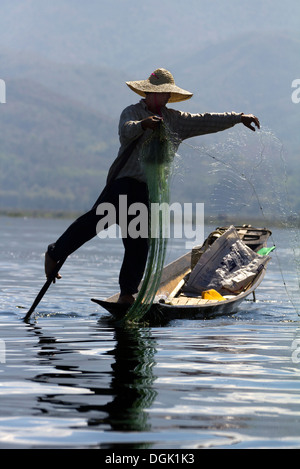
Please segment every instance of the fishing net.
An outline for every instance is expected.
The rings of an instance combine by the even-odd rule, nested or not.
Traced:
[[[278,275],[275,288],[281,291],[282,302],[291,306],[299,315],[300,305],[299,285],[300,273],[300,254],[299,217],[297,213],[299,202],[298,189],[293,182],[293,175],[286,163],[286,150],[278,137],[270,129],[264,128],[254,133],[242,126],[235,126],[233,130],[211,136],[207,139],[203,137],[199,146],[185,141],[180,149],[180,155],[185,164],[181,174],[189,172],[188,166],[192,165],[193,174],[197,174],[197,180],[194,184],[191,177],[189,181],[189,188],[182,186],[186,191],[185,196],[177,193],[175,197],[201,201],[205,202],[205,226],[210,230],[220,226],[251,224],[253,226],[270,228],[273,234],[268,242],[277,247],[272,253],[272,271]],[[290,168],[294,167],[290,160]]]
[[[291,183],[293,176],[288,170],[285,159],[285,150],[282,143],[271,130],[265,128],[254,133],[240,125],[231,130],[208,136],[200,137],[200,145],[184,141],[174,159],[176,146],[171,134],[162,124],[160,129],[154,132],[143,148],[143,163],[148,182],[150,203],[169,203],[171,198],[170,189],[171,175],[173,183],[172,197],[182,202],[205,203],[205,226],[207,234],[218,226],[223,226],[248,224],[271,229],[272,235],[269,241],[276,249],[272,253],[272,273],[275,269],[276,289],[281,290],[282,302],[289,306],[299,314],[300,308],[300,254],[299,217],[297,213],[298,194],[296,185]],[[136,300],[125,317],[133,321],[138,321],[145,315],[152,303],[159,285],[166,255],[168,237],[165,232],[168,220],[162,210],[158,216],[150,218],[149,252],[148,261],[143,282]]]
[[[164,208],[169,204],[170,196],[170,181],[172,174],[173,162],[175,153],[175,149],[170,133],[163,122],[160,125],[145,142],[142,147],[141,156],[142,165],[147,179],[150,207],[156,207],[158,210],[151,210],[151,216],[149,220],[149,252],[143,281],[136,299],[126,314],[125,320],[137,322],[143,318],[151,306],[155,297],[160,281],[165,259],[168,237],[167,229],[169,220],[167,220],[168,213]]]

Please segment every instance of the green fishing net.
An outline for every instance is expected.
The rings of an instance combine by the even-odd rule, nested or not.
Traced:
[[[142,164],[147,180],[151,213],[149,221],[149,252],[143,281],[136,299],[126,314],[125,320],[137,322],[143,318],[153,303],[160,281],[165,259],[168,238],[166,234],[167,224],[167,211],[162,209],[169,204],[170,194],[170,181],[172,173],[172,165],[175,153],[175,149],[166,126],[162,122],[160,125],[143,144],[141,155]]]

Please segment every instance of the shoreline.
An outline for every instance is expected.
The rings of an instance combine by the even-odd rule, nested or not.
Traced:
[[[220,214],[221,215],[211,217],[205,216],[204,222],[206,226],[215,226],[240,225],[247,224],[256,227],[277,227],[284,228],[291,227],[295,228],[292,220],[287,220],[283,221],[274,219],[270,220],[252,216],[245,214],[244,216],[240,215]],[[75,219],[82,215],[85,211],[79,212],[52,210],[46,210],[32,209],[28,210],[16,209],[0,209],[0,217],[22,218],[59,219]],[[295,227],[300,227],[300,221]]]
[[[0,209],[0,217],[24,218],[58,219],[65,219],[76,218],[80,216],[83,212],[76,212],[49,210],[45,210],[31,209],[25,210],[19,209]]]

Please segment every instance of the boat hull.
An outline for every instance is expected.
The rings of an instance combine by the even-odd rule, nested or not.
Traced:
[[[143,321],[153,324],[162,324],[177,319],[210,319],[219,316],[236,314],[241,304],[247,297],[252,296],[264,278],[266,267],[266,263],[246,291],[225,300],[219,301],[208,301],[193,299],[191,297],[187,304],[172,304],[172,301],[165,302],[162,300],[153,303],[143,318]],[[192,253],[190,252],[164,267],[161,282],[157,294],[157,298],[165,294],[165,292],[172,292],[191,270],[191,265]],[[122,303],[118,303],[118,293],[105,300],[97,299],[93,298],[92,301],[99,305],[111,314],[114,319],[119,320],[123,319],[130,306]],[[261,245],[255,237],[255,244],[259,247],[266,246],[266,240],[271,232],[264,230],[267,234],[262,240]],[[251,231],[251,241],[253,236]]]
[[[206,319],[211,319],[220,316],[235,314],[244,298],[230,303],[223,303],[198,307],[196,306],[175,306],[159,303],[154,303],[150,308],[143,318],[143,321],[152,324],[161,324],[166,323],[172,320],[187,319],[197,319],[201,320]],[[115,320],[122,320],[129,308],[128,306],[121,304],[93,298],[92,301],[107,310]]]
[[[250,296],[254,295],[255,290],[260,284],[265,274],[265,268],[260,273],[252,287],[245,292],[231,299],[223,301],[214,301],[199,305],[174,305],[163,303],[164,302],[153,303],[149,310],[144,317],[143,321],[153,324],[160,324],[168,322],[172,320],[185,319],[197,319],[201,320],[206,319],[211,319],[219,316],[223,316],[235,314],[244,300]],[[130,307],[130,306],[114,301],[102,300],[93,298],[92,301],[101,306],[112,315],[115,320],[122,320]]]

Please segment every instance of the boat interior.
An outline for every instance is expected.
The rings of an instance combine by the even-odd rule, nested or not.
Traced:
[[[156,296],[156,301],[174,306],[201,306],[211,304],[222,301],[234,300],[236,297],[241,295],[246,296],[253,292],[253,298],[255,302],[255,293],[252,287],[262,274],[261,270],[239,291],[220,294],[219,292],[213,289],[204,291],[198,295],[194,292],[191,292],[186,289],[186,284],[190,274],[197,264],[202,255],[215,241],[218,238],[228,230],[228,227],[219,227],[211,233],[201,246],[197,246],[190,252],[165,268],[163,274],[160,286]],[[254,228],[250,225],[245,225],[241,226],[234,226],[241,240],[256,253],[264,247],[266,247],[267,241],[272,232],[264,228]]]

